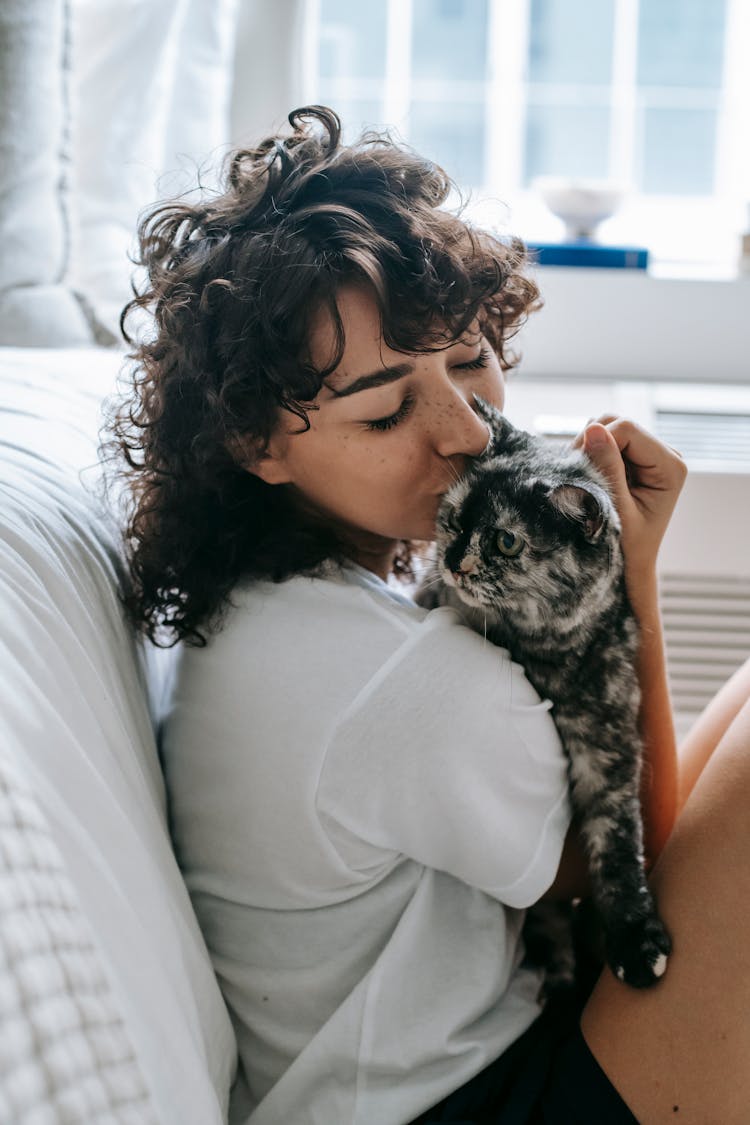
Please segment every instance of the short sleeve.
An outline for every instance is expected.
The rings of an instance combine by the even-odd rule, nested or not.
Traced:
[[[542,703],[521,669],[508,654],[468,629],[453,610],[442,608],[431,611],[415,632],[372,677],[335,724],[326,750],[317,795],[318,815],[341,851],[346,851],[346,840],[366,841],[375,848],[400,853],[430,867],[442,870],[514,907],[523,908],[538,900],[554,880],[571,816],[565,759],[547,701]],[[350,862],[363,862],[361,845],[352,847]]]

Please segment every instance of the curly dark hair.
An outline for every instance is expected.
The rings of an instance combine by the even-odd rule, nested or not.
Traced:
[[[335,296],[344,283],[365,280],[371,287],[381,312],[383,337],[388,347],[416,354],[442,349],[476,321],[506,369],[517,361],[506,344],[539,299],[538,289],[524,273],[526,256],[522,241],[493,238],[442,207],[454,185],[441,169],[384,133],[365,133],[355,145],[342,145],[340,118],[329,108],[310,105],[290,113],[291,135],[268,136],[256,148],[235,150],[227,159],[222,190],[192,203],[182,198],[156,204],[139,224],[140,263],[147,279],[123,310],[120,329],[131,348],[128,389],[109,400],[99,450],[106,478],[113,464],[125,512],[123,536],[130,578],[122,599],[131,622],[157,645],[207,643],[200,627],[217,628],[239,580],[256,577],[280,581],[294,573],[313,572],[324,560],[345,558],[345,548],[332,528],[302,516],[285,486],[270,486],[240,465],[239,450],[263,452],[283,408],[304,423],[322,384],[340,362],[345,342]],[[307,348],[310,319],[321,308],[329,310],[336,333],[336,353],[325,370],[313,366]],[[150,330],[138,341],[127,330],[145,311]],[[408,570],[408,549],[401,552],[393,569]]]

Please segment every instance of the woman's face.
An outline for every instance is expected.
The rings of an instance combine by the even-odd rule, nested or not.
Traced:
[[[346,338],[344,356],[319,393],[309,414],[310,429],[301,433],[299,418],[283,410],[266,454],[250,469],[270,484],[289,486],[304,507],[333,522],[351,545],[353,559],[384,577],[389,571],[398,539],[434,539],[435,519],[440,499],[463,469],[466,458],[480,454],[488,444],[488,429],[473,407],[474,392],[502,409],[504,398],[504,378],[498,359],[488,344],[475,330],[443,351],[417,356],[394,351],[383,344],[378,307],[366,287],[352,286],[341,289],[337,302]],[[330,315],[325,311],[314,322],[310,341],[313,363],[324,368],[334,351],[335,337]]]

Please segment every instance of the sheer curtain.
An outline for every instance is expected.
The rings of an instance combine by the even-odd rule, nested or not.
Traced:
[[[0,344],[62,346],[119,343],[119,312],[130,295],[134,234],[140,213],[157,199],[188,191],[200,180],[208,188],[215,186],[222,159],[231,146],[251,143],[282,122],[301,97],[304,0],[36,0],[2,0],[0,17],[0,228],[4,249],[0,274]]]

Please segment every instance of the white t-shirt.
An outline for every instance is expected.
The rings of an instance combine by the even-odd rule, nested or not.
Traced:
[[[425,611],[362,568],[351,566],[320,579],[297,577],[281,584],[258,583],[237,588],[226,624],[203,649],[183,647],[162,744],[176,849],[236,1031],[243,1077],[235,1089],[230,1121],[266,1125],[402,1125],[474,1076],[522,1034],[538,1014],[540,973],[521,967],[524,908],[538,900],[554,880],[570,818],[565,759],[548,709],[506,652],[473,633],[450,608]]]

